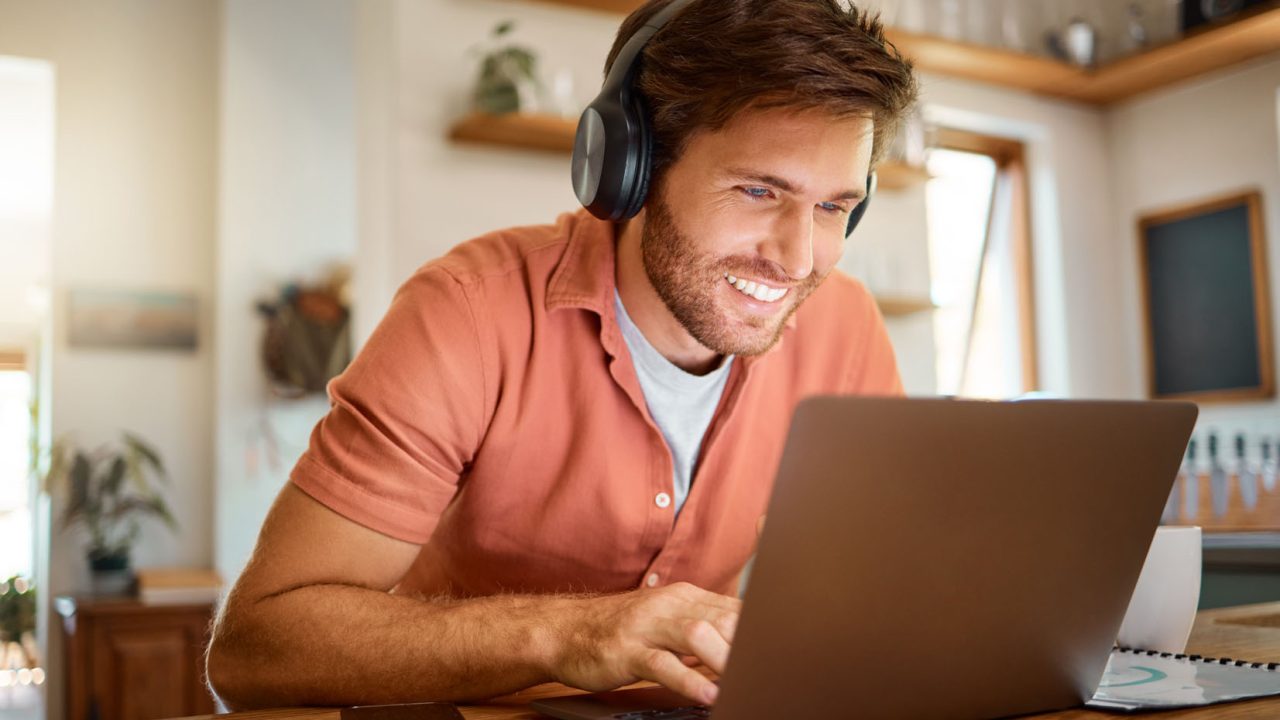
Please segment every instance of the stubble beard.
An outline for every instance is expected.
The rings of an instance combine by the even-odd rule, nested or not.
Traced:
[[[646,219],[641,238],[642,259],[649,281],[674,317],[697,342],[716,353],[726,355],[754,356],[765,353],[779,341],[787,321],[809,294],[819,286],[825,277],[813,274],[797,285],[780,302],[789,306],[771,317],[753,316],[735,312],[724,306],[719,285],[727,285],[725,273],[790,286],[794,281],[781,274],[777,266],[758,257],[731,256],[723,257],[697,251],[693,242],[676,226],[668,205],[656,192],[646,208]]]

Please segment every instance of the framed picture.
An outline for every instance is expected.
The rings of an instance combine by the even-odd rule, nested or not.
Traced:
[[[1149,395],[1154,398],[1177,398],[1205,402],[1271,398],[1275,393],[1271,315],[1261,195],[1255,191],[1149,214],[1139,220],[1140,267],[1146,342]]]
[[[195,350],[197,346],[197,300],[193,295],[146,291],[72,289],[69,294],[68,344],[74,348]]]

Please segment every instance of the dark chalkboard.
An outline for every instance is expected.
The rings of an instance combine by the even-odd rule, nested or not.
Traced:
[[[1202,400],[1233,400],[1274,395],[1271,349],[1270,312],[1259,193],[1252,193],[1148,216],[1139,222],[1146,318],[1150,393],[1152,397],[1196,397]]]

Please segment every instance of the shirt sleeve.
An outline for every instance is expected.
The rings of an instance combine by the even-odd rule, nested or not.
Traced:
[[[331,408],[314,430],[308,448],[291,473],[291,483],[345,518],[391,537],[425,545],[457,489],[459,479],[473,457],[483,436],[488,398],[485,393],[483,359],[479,337],[465,288],[442,267],[429,265],[418,271],[397,293],[387,313],[349,368],[328,384]]]
[[[883,396],[904,396],[905,392],[900,377],[894,351],[881,313],[873,295],[859,284],[859,288],[862,296],[860,304],[862,308],[859,328],[862,339],[861,347],[856,353],[855,360],[850,367],[847,381],[848,393],[856,395]]]

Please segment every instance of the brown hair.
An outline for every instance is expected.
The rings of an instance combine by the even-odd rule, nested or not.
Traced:
[[[873,164],[881,158],[903,119],[915,105],[918,89],[912,67],[887,40],[879,18],[840,0],[694,0],[649,41],[645,47],[637,84],[648,102],[655,138],[653,174],[656,184],[667,166],[681,155],[689,139],[699,132],[720,130],[738,113],[746,109],[783,108],[826,111],[836,117],[870,116],[874,124]],[[649,0],[623,21],[605,67],[607,75],[624,44],[642,25],[673,0]]]

